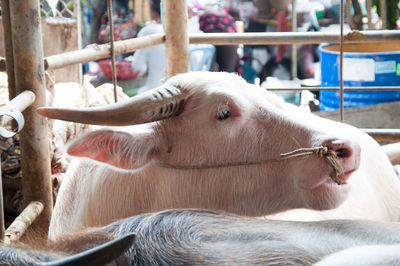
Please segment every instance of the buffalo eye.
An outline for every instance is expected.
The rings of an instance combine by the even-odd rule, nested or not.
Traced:
[[[230,111],[225,109],[225,110],[218,111],[216,115],[216,118],[219,120],[223,120],[227,119],[230,115]]]

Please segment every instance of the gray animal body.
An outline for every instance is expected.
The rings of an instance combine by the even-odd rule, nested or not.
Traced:
[[[350,249],[360,247],[396,248],[395,244],[400,243],[400,225],[393,223],[372,222],[368,221],[332,220],[313,222],[296,222],[278,221],[249,218],[226,213],[206,210],[185,209],[187,210],[168,210],[160,212],[139,215],[117,221],[104,227],[93,229],[88,232],[48,245],[56,249],[63,246],[63,250],[54,251],[36,250],[1,246],[0,251],[0,265],[30,265],[46,261],[53,261],[98,245],[111,239],[118,238],[132,232],[137,232],[137,243],[116,260],[112,261],[112,265],[253,265],[257,264],[270,265],[310,265],[316,263],[328,255]],[[390,255],[390,262],[396,261],[400,264],[400,253],[393,251]],[[381,261],[378,253],[373,257],[379,264],[389,260]]]

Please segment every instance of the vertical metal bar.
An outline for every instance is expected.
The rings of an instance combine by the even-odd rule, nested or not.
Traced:
[[[15,83],[14,68],[13,46],[12,43],[12,31],[10,13],[10,8],[8,0],[1,0],[2,16],[3,29],[4,37],[4,42],[6,62],[6,67],[8,79],[9,95],[9,100],[13,99],[16,95]]]
[[[80,0],[74,0],[74,4],[73,9],[77,27],[77,32],[78,36],[77,37],[77,41],[78,49],[82,49],[82,28],[81,9]],[[78,71],[79,71],[78,75],[79,77],[79,81],[82,85],[83,81],[83,73],[82,64],[79,64]]]
[[[297,48],[296,44],[292,44],[291,49],[292,60],[291,61],[291,75],[292,79],[296,78],[297,76]],[[292,0],[292,32],[296,32],[297,30],[297,19],[296,4],[296,0]]]
[[[371,1],[373,0],[366,0],[367,17],[368,21],[368,30],[372,30],[373,29],[372,20],[372,16],[371,12],[372,8],[372,4]]]
[[[383,30],[387,28],[387,15],[386,4],[386,0],[380,0],[380,14],[382,22],[382,28]]]
[[[340,74],[339,72],[340,80],[340,121],[343,122],[344,120],[344,110],[343,87],[343,37],[344,17],[344,0],[341,0],[340,7],[340,65]]]
[[[143,0],[135,0],[134,3],[135,23],[140,23],[144,21],[143,14]]]
[[[147,22],[152,20],[151,12],[150,1],[146,0],[145,0],[143,4],[143,13],[144,21]]]
[[[0,241],[4,241],[5,229],[4,214],[3,197],[3,191],[2,180],[1,163],[0,166]]]
[[[186,0],[164,0],[165,23],[166,39],[166,70],[168,78],[175,75],[175,74],[189,72],[189,41],[187,29],[188,13],[187,15]]]
[[[345,3],[345,11],[347,19],[347,21],[351,29],[355,29],[355,25],[353,20],[353,16],[351,14],[351,0],[347,0]]]
[[[45,106],[45,83],[41,24],[39,0],[12,0],[10,4],[15,71],[15,77],[17,93],[27,90],[31,90],[36,96],[36,101],[24,111],[25,123],[24,129],[20,134],[21,158],[21,168],[23,176],[22,181],[22,190],[25,206],[32,201],[39,201],[43,203],[45,207],[42,214],[35,223],[35,227],[40,231],[47,232],[53,204],[50,176],[50,167],[49,144],[46,119],[38,115],[36,111],[38,107]]]
[[[114,32],[113,21],[112,4],[112,0],[107,0],[108,12],[109,29],[110,43],[110,48],[112,67],[112,79],[114,94],[114,101],[117,102],[117,78],[116,71],[115,58],[114,39]]]
[[[6,60],[6,69],[8,78],[9,94],[9,100],[13,99],[16,95],[15,87],[14,66],[14,62],[13,55],[11,27],[10,13],[9,0],[1,0],[2,16],[3,29],[4,37],[5,54]],[[3,191],[1,169],[1,163],[0,166],[0,241],[4,241],[5,229],[4,213],[3,196]]]

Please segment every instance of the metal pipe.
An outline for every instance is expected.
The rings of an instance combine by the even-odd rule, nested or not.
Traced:
[[[10,2],[11,17],[15,71],[15,77],[17,93],[23,90],[31,90],[36,96],[36,100],[31,106],[27,108],[24,114],[25,120],[25,127],[20,134],[21,160],[21,170],[23,174],[22,185],[22,190],[25,206],[32,201],[41,201],[44,205],[44,209],[42,214],[35,225],[37,230],[47,232],[53,204],[50,177],[50,163],[49,146],[47,130],[47,120],[36,113],[37,108],[45,105],[45,84],[42,37],[39,0],[15,0]]]
[[[341,0],[340,7],[340,50],[339,75],[340,95],[340,107],[339,105],[340,113],[340,121],[344,123],[344,101],[343,80],[343,58],[344,32],[343,34],[344,28],[344,0]]]
[[[287,87],[283,88],[266,88],[267,90],[276,91],[281,91],[292,90],[301,91],[305,90],[314,91],[327,91],[332,90],[336,91],[340,90],[340,87],[296,87],[292,88]],[[400,87],[396,86],[389,86],[387,87],[381,86],[377,87],[343,87],[344,90],[349,91],[372,91],[381,90],[392,91],[396,91],[400,90]]]
[[[0,200],[1,198],[0,207],[0,241],[4,241],[5,231],[4,213],[3,196],[3,189],[2,176],[1,163],[0,165]]]
[[[13,99],[16,95],[15,83],[14,68],[14,58],[13,54],[12,35],[12,30],[10,12],[10,8],[9,1],[5,0],[1,0],[1,7],[4,38],[4,43],[6,62],[6,68],[8,79],[8,83],[9,99]]]
[[[400,140],[400,129],[360,129],[363,131],[368,134],[372,137],[377,141],[392,142],[399,142]]]
[[[114,102],[117,102],[117,77],[115,59],[114,37],[113,15],[112,10],[112,0],[107,0],[108,15],[109,27],[110,46],[110,50],[112,71],[112,78],[113,88],[114,98]]]
[[[9,98],[12,99],[15,94],[15,83],[14,72],[13,55],[12,44],[11,25],[10,14],[9,1],[3,0],[1,1],[2,13],[2,18],[4,38],[6,62],[5,64],[8,78],[9,90]],[[0,240],[4,240],[5,230],[4,216],[3,193],[3,188],[1,170],[1,164],[0,166],[0,201],[1,199],[0,206]]]
[[[239,44],[254,45],[264,45],[287,44],[299,43],[306,44],[316,44],[328,42],[329,43],[340,43],[340,33],[330,32],[266,32],[264,33],[195,33],[189,34],[189,38],[190,44],[202,44],[225,45]],[[344,35],[344,43],[382,42],[396,42],[400,41],[400,30],[379,30],[375,31],[353,31]]]
[[[14,110],[17,111],[22,112],[27,108],[34,103],[35,99],[35,95],[32,91],[28,90],[22,92],[5,105],[2,108],[8,109],[12,111]],[[6,116],[1,120],[1,124],[0,126],[5,126],[12,118],[8,116]]]
[[[380,5],[380,15],[382,22],[382,29],[386,29],[387,27],[387,15],[386,4],[386,0],[381,0],[379,1]]]
[[[51,56],[49,56],[44,59],[45,69],[55,69],[64,67],[73,64],[83,63],[103,59],[110,57],[110,45],[106,44],[100,45],[93,44],[83,49],[59,54]],[[115,55],[118,55],[132,52],[136,50],[161,44],[165,43],[165,34],[164,33],[160,34],[156,34],[125,40],[114,42]]]
[[[166,39],[165,43],[166,47],[166,73],[168,78],[179,73],[184,73],[189,71],[189,42],[187,26],[188,17],[186,5],[186,0],[164,0],[165,27]]]
[[[372,0],[366,0],[366,7],[368,23],[368,30],[373,30],[372,19],[372,13],[371,15],[372,7]]]
[[[292,44],[291,47],[291,78],[293,79],[297,77],[297,48],[296,44]],[[292,0],[292,32],[297,32],[297,21],[296,4],[296,0]]]

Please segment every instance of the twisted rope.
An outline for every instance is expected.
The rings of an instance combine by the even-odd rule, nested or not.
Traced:
[[[329,174],[332,180],[339,185],[343,184],[339,177],[344,174],[343,168],[338,161],[336,152],[327,148],[328,147],[320,146],[319,147],[309,148],[302,148],[286,153],[280,154],[280,157],[271,159],[253,161],[241,162],[212,163],[205,164],[191,165],[175,165],[159,162],[156,164],[162,167],[167,168],[182,170],[204,169],[225,167],[240,166],[252,165],[268,163],[278,162],[289,159],[301,157],[305,157],[315,155],[321,158],[326,157],[332,168],[332,172]]]

